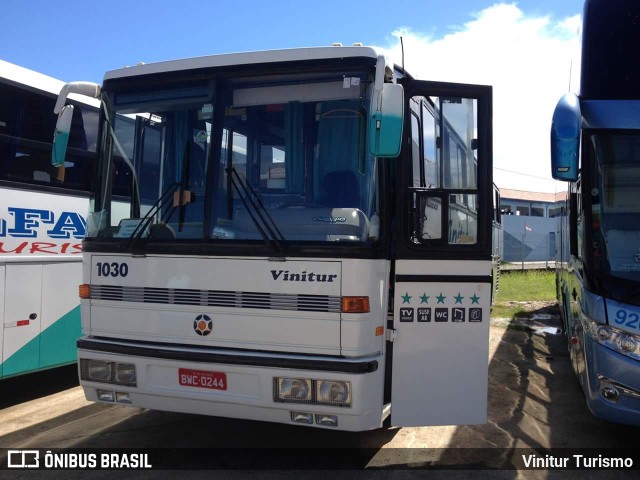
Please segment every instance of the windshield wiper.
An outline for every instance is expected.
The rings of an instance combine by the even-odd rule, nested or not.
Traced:
[[[165,190],[155,203],[151,207],[149,211],[140,219],[140,221],[130,236],[126,246],[127,249],[135,247],[136,244],[143,235],[149,225],[150,225],[153,218],[160,210],[168,199],[170,199],[179,187],[181,183],[171,183]],[[167,222],[175,210],[175,205],[169,212],[165,219],[161,218],[161,221]]]
[[[258,231],[267,245],[275,248],[278,252],[282,252],[282,246],[280,242],[285,240],[284,238],[258,196],[248,183],[245,183],[237,172],[234,167],[227,167],[226,171],[230,178],[233,186],[240,198],[255,226]],[[248,208],[250,204],[252,208]]]

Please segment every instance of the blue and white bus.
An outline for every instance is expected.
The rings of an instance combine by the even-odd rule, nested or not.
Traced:
[[[51,161],[52,140],[57,118],[53,109],[63,82],[4,61],[0,63],[0,379],[76,362],[76,341],[80,334],[80,310],[77,292],[82,270],[81,242],[85,235],[90,185],[95,163],[96,139],[98,127],[98,102],[86,99],[70,102],[76,106],[72,121],[73,126],[66,162],[54,168]]]
[[[551,135],[552,176],[568,182],[567,199],[559,217],[557,270],[557,291],[572,364],[586,398],[588,407],[595,415],[614,422],[640,425],[640,203],[637,198],[640,191],[640,61],[637,56],[637,43],[640,39],[640,3],[632,0],[586,0],[584,8],[582,39],[582,59],[579,95],[570,93],[561,98],[554,114]]]

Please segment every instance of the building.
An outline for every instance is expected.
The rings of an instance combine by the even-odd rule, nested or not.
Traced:
[[[559,216],[562,203],[566,197],[566,192],[554,193],[542,193],[508,189],[500,189],[501,201],[500,207],[503,214],[502,218],[504,238],[504,248],[503,261],[508,262],[554,261],[556,249],[555,243],[556,227],[556,217]]]

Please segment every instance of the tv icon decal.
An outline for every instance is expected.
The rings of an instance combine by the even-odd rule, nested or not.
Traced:
[[[400,322],[413,322],[414,320],[414,308],[402,308],[401,306],[400,311]]]

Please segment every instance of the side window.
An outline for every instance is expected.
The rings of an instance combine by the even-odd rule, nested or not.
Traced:
[[[53,184],[58,182],[58,170],[50,165],[51,140],[56,120],[53,110],[55,99],[7,85],[0,85],[0,138],[0,175],[3,180],[34,184]]]
[[[574,210],[576,213],[576,226],[577,256],[580,258],[584,258],[583,233],[583,218],[581,182],[580,177],[576,183],[576,207]]]
[[[61,187],[80,190],[89,190],[91,185],[91,179],[94,173],[96,158],[97,136],[99,121],[99,110],[83,105],[75,104],[66,159],[63,167],[58,167],[58,179],[61,183]]]
[[[421,177],[421,157],[420,138],[420,121],[417,114],[413,111],[411,113],[411,134],[412,156],[412,176],[413,180],[412,185],[417,188],[422,186]]]
[[[64,165],[57,167],[51,166],[51,156],[52,140],[56,122],[56,117],[53,111],[55,96],[4,84],[0,84],[0,160],[0,179],[34,185],[59,187],[85,191],[89,189],[95,161],[96,140],[98,121],[98,111],[82,104],[75,104],[67,159]]]
[[[425,186],[427,188],[440,188],[440,181],[436,141],[437,135],[437,124],[433,111],[428,109],[425,103],[422,104],[422,133]]]
[[[498,224],[502,223],[501,215],[504,207],[501,205],[500,196],[500,192],[494,184],[493,205],[493,219],[494,223]]]
[[[412,129],[413,181],[412,190],[414,217],[410,234],[413,243],[430,243],[470,245],[478,243],[478,200],[477,161],[475,153],[477,146],[477,100],[457,97],[414,97],[411,104],[419,103],[422,120],[420,125],[412,114]],[[421,183],[417,184],[416,152],[417,132],[420,137],[420,173]]]
[[[438,163],[436,147],[436,142],[438,127],[433,112],[426,107],[427,100],[421,97],[417,109],[421,117],[421,122],[416,122],[412,127],[412,136],[417,138],[415,148],[420,150],[414,153],[414,172],[418,169],[420,173],[419,177],[420,181],[416,184],[417,173],[414,173],[414,187],[420,187],[420,190],[438,188],[440,181],[440,174],[438,168]],[[414,242],[419,243],[424,240],[437,240],[442,238],[442,199],[437,196],[430,196],[421,202],[418,202],[415,206],[417,216],[414,237]]]

